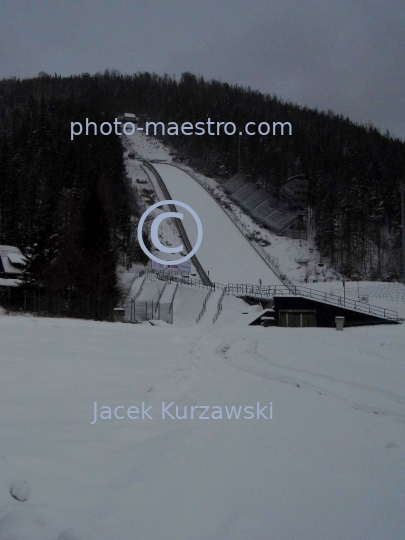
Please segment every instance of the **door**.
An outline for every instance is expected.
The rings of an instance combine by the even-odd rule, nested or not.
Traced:
[[[316,325],[316,317],[315,313],[302,313],[302,327],[315,327]]]

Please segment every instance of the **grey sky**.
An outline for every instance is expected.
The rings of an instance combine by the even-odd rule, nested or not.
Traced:
[[[284,99],[325,110],[330,109],[361,123],[371,122],[382,130],[405,139],[405,0],[113,0],[0,0],[0,77],[33,77],[41,71],[66,75],[85,72],[93,73],[114,68],[124,73],[148,71],[178,75],[186,71],[275,94]]]

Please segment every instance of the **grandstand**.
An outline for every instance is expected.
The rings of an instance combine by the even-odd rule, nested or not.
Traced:
[[[253,219],[257,222],[260,222],[264,219],[271,213],[275,211],[281,205],[274,197],[268,196],[266,200],[252,211],[250,214]]]
[[[269,194],[262,189],[259,189],[253,193],[241,202],[241,207],[250,213],[256,208],[263,203],[269,198]]]
[[[252,182],[249,182],[244,174],[238,173],[233,177],[222,185],[225,191],[235,203],[248,212],[255,221],[262,224],[277,234],[283,234],[286,230],[297,222],[298,216],[298,212],[281,203],[275,198]]]
[[[263,226],[264,225],[278,234],[282,233],[289,227],[297,221],[297,214],[294,212],[279,208],[273,212],[262,221]]]
[[[227,182],[223,184],[223,187],[228,194],[232,194],[241,188],[248,183],[245,176],[241,173],[238,173]]]
[[[241,188],[230,195],[233,200],[238,203],[241,203],[248,197],[258,190],[258,188],[254,183],[250,182],[248,183],[247,183]]]

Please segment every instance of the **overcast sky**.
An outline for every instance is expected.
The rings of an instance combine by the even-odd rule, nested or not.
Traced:
[[[28,77],[37,75],[41,71],[65,75],[116,69],[123,73],[147,71],[180,75],[184,71],[250,87],[298,103],[325,110],[330,109],[360,123],[371,122],[384,132],[388,129],[392,135],[405,139],[405,0],[106,0],[0,0],[0,77]]]

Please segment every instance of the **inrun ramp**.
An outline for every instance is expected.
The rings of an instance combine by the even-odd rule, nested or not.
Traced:
[[[267,265],[212,196],[186,172],[171,165],[154,163],[153,166],[158,172],[166,186],[173,200],[184,202],[194,209],[200,218],[203,226],[203,241],[197,253],[200,262],[211,281],[222,283],[244,283],[259,284],[259,279],[264,284],[283,284],[276,275]],[[193,217],[185,210],[183,223],[192,245],[194,245],[197,237],[197,230]],[[176,209],[183,214],[183,209],[180,207]]]

